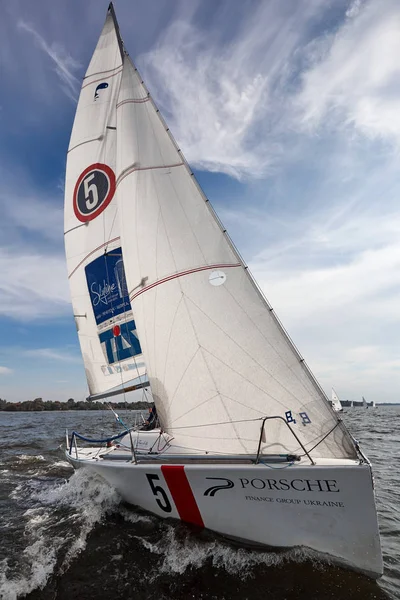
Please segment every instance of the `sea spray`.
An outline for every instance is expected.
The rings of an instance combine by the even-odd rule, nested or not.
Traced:
[[[120,500],[117,492],[98,476],[85,470],[75,472],[67,482],[41,481],[31,479],[16,486],[12,494],[13,499],[22,505],[29,506],[23,513],[25,523],[23,535],[26,547],[12,563],[6,559],[0,563],[0,599],[13,600],[37,588],[43,589],[52,574],[66,572],[71,561],[85,548],[87,537],[93,528],[106,514],[115,510]]]

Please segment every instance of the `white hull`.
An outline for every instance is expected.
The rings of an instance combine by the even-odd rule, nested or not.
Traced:
[[[139,506],[160,516],[179,519],[214,531],[227,537],[239,539],[250,545],[258,544],[275,548],[305,547],[327,555],[337,563],[376,578],[382,576],[383,568],[370,465],[347,460],[327,461],[318,465],[286,464],[286,468],[270,468],[265,464],[206,464],[200,458],[187,464],[173,464],[176,460],[160,464],[160,460],[148,458],[137,465],[128,460],[77,459],[67,453],[68,459],[76,469],[83,466],[99,474],[118,491],[126,502]]]

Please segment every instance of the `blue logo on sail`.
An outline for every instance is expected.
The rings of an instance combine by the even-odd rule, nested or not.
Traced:
[[[101,83],[96,87],[94,95],[94,101],[98,99],[99,97],[98,91],[100,90],[107,89],[109,85],[108,83],[104,82],[102,83]]]
[[[128,359],[141,353],[141,346],[136,331],[135,321],[133,320],[121,324],[118,329],[118,335],[115,335],[115,327],[99,333],[99,339],[101,344],[104,344],[107,361],[109,365]]]
[[[117,248],[104,255],[97,258],[85,267],[86,278],[92,306],[97,325],[121,314],[130,311],[131,309],[125,274],[121,247]]]

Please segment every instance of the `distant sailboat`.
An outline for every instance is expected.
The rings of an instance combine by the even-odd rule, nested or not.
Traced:
[[[337,412],[343,412],[343,408],[339,398],[334,389],[332,387],[332,400],[331,404],[334,411]]]
[[[368,405],[364,397],[362,397],[363,407],[364,408],[368,408]]]
[[[343,423],[331,410],[326,396],[266,300],[201,189],[123,45],[112,5],[83,82],[68,152],[65,192],[65,246],[73,307],[91,399],[113,396],[146,386],[151,388],[161,428],[150,431],[130,430],[100,441],[103,447],[73,431],[66,454],[73,466],[96,472],[117,489],[124,500],[166,518],[175,518],[209,529],[245,544],[285,548],[306,546],[342,564],[376,578],[382,574],[382,559],[370,464]],[[77,440],[83,439],[92,445],[78,448]]]

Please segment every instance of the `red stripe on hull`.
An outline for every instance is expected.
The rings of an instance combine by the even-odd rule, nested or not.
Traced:
[[[162,465],[161,468],[162,472],[172,496],[181,520],[201,527],[205,527],[194,496],[184,470],[184,466],[170,465]]]

